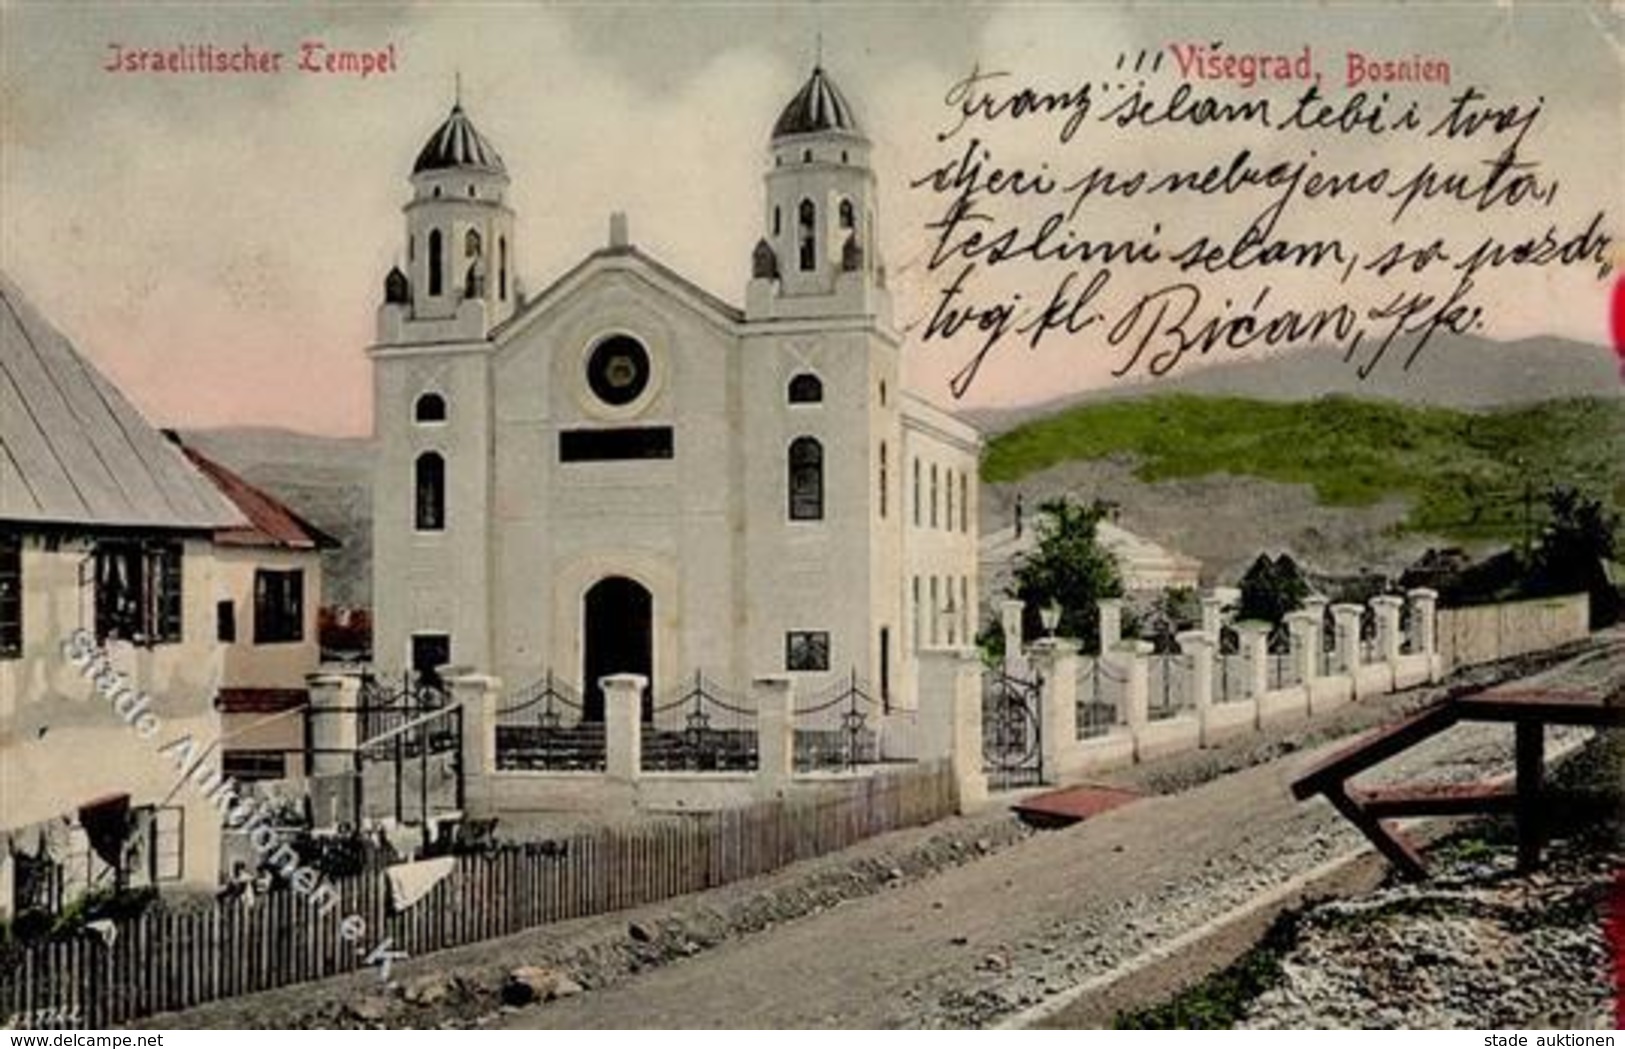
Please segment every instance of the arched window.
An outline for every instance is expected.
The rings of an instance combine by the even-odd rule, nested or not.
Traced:
[[[465,236],[465,255],[470,258],[481,256],[482,244],[481,237],[477,230],[469,229]]]
[[[849,231],[856,229],[855,212],[851,201],[843,199],[839,206],[839,221],[841,229]]]
[[[789,516],[791,520],[801,521],[822,520],[824,516],[823,481],[823,450],[819,441],[810,437],[799,437],[790,444],[788,459]]]
[[[800,203],[798,211],[799,253],[799,267],[801,271],[808,272],[816,269],[816,250],[815,246],[816,228],[816,206],[809,200],[803,199]]]
[[[447,408],[445,400],[440,394],[431,392],[421,395],[415,403],[414,418],[417,423],[438,423],[445,422],[447,418]]]
[[[813,152],[810,148],[803,151],[803,158],[802,156],[803,163],[811,163],[813,159]]]
[[[442,531],[445,526],[445,470],[443,458],[436,452],[426,452],[419,456],[415,465],[415,525],[418,531]]]
[[[505,236],[499,238],[498,250],[499,260],[499,299],[505,302],[507,295],[507,285],[508,253],[506,240]]]
[[[440,229],[432,229],[429,234],[427,246],[428,255],[429,283],[428,295],[433,296],[440,296],[443,292],[444,261],[443,254],[443,237]]]
[[[886,518],[888,509],[888,453],[886,441],[882,441],[879,446],[878,467],[878,493],[879,515],[882,519]]]
[[[801,373],[792,378],[788,387],[788,401],[792,404],[820,403],[823,398],[823,389],[821,381],[817,376],[809,373]]]

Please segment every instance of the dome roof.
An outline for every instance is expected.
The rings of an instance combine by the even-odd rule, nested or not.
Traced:
[[[500,156],[487,140],[479,133],[458,102],[454,105],[448,117],[431,136],[420,151],[413,168],[413,175],[428,171],[462,168],[470,168],[506,175],[506,169]]]
[[[828,131],[843,131],[858,135],[862,134],[852,109],[833,82],[828,78],[820,66],[815,66],[809,79],[783,110],[773,128],[773,138]]]

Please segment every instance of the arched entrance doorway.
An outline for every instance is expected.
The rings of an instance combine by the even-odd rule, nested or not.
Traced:
[[[590,721],[602,721],[604,717],[604,696],[599,680],[606,675],[630,673],[643,675],[651,679],[651,690],[645,693],[643,717],[648,719],[652,702],[652,596],[646,588],[631,579],[612,575],[591,586],[584,596],[583,672],[584,718]]]

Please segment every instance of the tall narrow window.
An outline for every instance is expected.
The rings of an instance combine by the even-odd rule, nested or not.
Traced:
[[[799,254],[799,269],[804,272],[813,271],[816,267],[816,206],[809,200],[804,199],[800,202],[798,214]]]
[[[939,479],[938,468],[936,464],[932,464],[930,472],[930,527],[937,528],[939,524]]]
[[[914,526],[919,527],[922,522],[922,497],[921,464],[917,456],[912,462],[912,513]]]
[[[960,489],[960,531],[968,534],[968,484],[967,473],[963,471],[959,475]]]
[[[852,203],[848,200],[841,200],[838,213],[840,228],[844,231],[855,231],[855,212]]]
[[[410,263],[415,261],[415,235],[410,235],[408,243],[408,262]]]
[[[790,520],[822,520],[824,516],[823,466],[823,450],[820,442],[810,437],[800,437],[791,443],[788,456],[789,504]]]
[[[971,625],[972,619],[970,606],[968,598],[968,577],[962,575],[959,580],[960,586],[960,595],[959,600],[962,637],[966,638],[967,644],[971,639]]]
[[[480,256],[482,252],[482,243],[480,235],[477,230],[469,229],[465,236],[465,255],[469,258],[475,258]]]
[[[436,452],[426,452],[418,457],[415,467],[415,526],[420,531],[442,531],[445,526],[445,471],[443,458]]]
[[[443,292],[444,263],[443,252],[443,237],[440,230],[434,228],[429,234],[427,246],[428,255],[429,285],[428,295],[433,296],[440,296]]]
[[[782,208],[776,205],[773,210],[772,223],[772,233],[775,238],[782,234]]]
[[[498,248],[499,280],[499,299],[504,302],[507,297],[508,249],[505,237],[499,237]]]
[[[911,632],[909,643],[916,652],[921,648],[922,632],[921,610],[922,600],[921,578],[916,574],[912,579]]]
[[[944,479],[945,497],[946,503],[944,517],[944,527],[951,531],[954,526],[954,477],[953,472],[944,470]]]
[[[932,575],[929,580],[929,604],[926,611],[929,621],[928,627],[930,643],[934,648],[938,643],[938,636],[940,615],[939,592],[939,583],[937,575]]]
[[[886,442],[882,441],[879,448],[878,493],[879,515],[882,519],[886,519],[888,507],[888,452]]]
[[[19,535],[0,536],[0,659],[12,659],[20,657],[22,648],[22,585],[21,540]]]

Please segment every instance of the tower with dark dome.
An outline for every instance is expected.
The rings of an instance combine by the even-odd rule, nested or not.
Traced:
[[[883,292],[883,274],[876,246],[876,180],[870,164],[871,145],[849,103],[822,66],[815,66],[806,82],[779,114],[770,136],[770,166],[765,176],[764,233],[753,254],[749,310],[751,316],[818,316],[889,313]]]
[[[419,151],[411,173],[412,197],[406,205],[405,296],[400,281],[392,277],[385,295],[387,318],[381,318],[380,335],[387,341],[414,341],[414,322],[437,321],[436,327],[416,329],[426,338],[444,339],[444,321],[456,321],[456,336],[478,338],[512,314],[515,307],[513,213],[506,200],[509,178],[501,156],[468,117],[459,100]],[[401,303],[406,309],[388,309]]]

